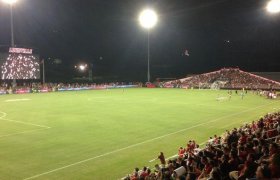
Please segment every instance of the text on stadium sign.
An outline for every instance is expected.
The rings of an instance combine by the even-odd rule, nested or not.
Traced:
[[[32,54],[32,49],[20,48],[11,48],[13,47],[9,48],[9,53],[19,53],[28,54]]]

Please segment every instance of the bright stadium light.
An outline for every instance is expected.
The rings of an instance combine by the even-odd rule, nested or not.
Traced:
[[[271,0],[267,5],[266,9],[267,9],[268,12],[273,13],[279,13],[280,11],[280,0]]]
[[[79,70],[84,71],[86,71],[84,70],[88,67],[87,66],[86,64],[82,64],[78,66]]]
[[[15,4],[17,1],[18,0],[2,0],[3,2],[11,5]]]
[[[88,79],[91,83],[93,79],[93,64],[91,63],[87,63],[89,64],[81,64],[73,66],[76,68],[74,69],[76,69],[82,73],[84,73],[88,72]]]
[[[142,27],[146,29],[147,29],[148,37],[148,51],[147,53],[148,55],[147,60],[148,58],[147,67],[147,82],[150,82],[150,29],[151,29],[156,25],[158,21],[158,17],[155,11],[150,9],[146,9],[142,11],[139,16],[139,22]]]
[[[140,14],[139,17],[139,21],[141,26],[147,29],[149,29],[153,28],[156,24],[158,20],[158,18],[156,12],[150,9],[145,9],[147,10],[143,10]]]

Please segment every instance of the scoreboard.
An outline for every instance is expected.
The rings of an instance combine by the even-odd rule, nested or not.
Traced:
[[[10,48],[8,53],[1,53],[0,58],[1,74],[0,72],[1,78],[2,80],[15,79],[40,79],[40,64],[38,55],[34,55],[32,49],[22,48]]]

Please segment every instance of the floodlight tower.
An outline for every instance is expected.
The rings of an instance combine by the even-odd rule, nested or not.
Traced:
[[[15,46],[14,39],[14,24],[13,20],[14,22],[13,13],[13,7],[16,2],[18,1],[16,0],[2,0],[3,2],[9,4],[10,6],[10,18],[11,34],[11,47],[14,47]]]
[[[139,22],[142,27],[146,29],[147,29],[148,43],[147,41],[148,46],[147,59],[148,60],[147,65],[148,70],[147,71],[147,82],[150,82],[150,29],[152,29],[156,24],[158,20],[158,19],[157,15],[155,11],[150,9],[146,9],[142,11],[139,16]]]

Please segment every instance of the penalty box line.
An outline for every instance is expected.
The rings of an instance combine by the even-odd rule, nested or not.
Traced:
[[[13,120],[5,118],[7,115],[7,113],[3,112],[0,111],[0,113],[4,114],[0,117],[1,122],[2,121],[7,121],[16,123],[28,125],[33,126],[44,128],[48,129],[51,128],[51,127],[43,125],[42,125],[31,123],[20,121]]]
[[[155,141],[156,140],[161,139],[167,137],[171,135],[177,134],[185,131],[188,130],[214,122],[215,122],[222,119],[234,116],[257,109],[261,108],[262,107],[276,103],[277,102],[271,102],[273,103],[268,103],[264,105],[259,106],[235,113],[217,118],[207,122],[198,124],[187,128],[181,129],[181,130],[170,133],[154,138],[141,142],[135,144],[122,148],[111,151],[103,154],[86,159],[70,164],[57,168],[51,170],[38,174],[28,177],[22,180],[28,180],[33,179],[49,174],[77,165],[90,161],[96,159],[113,154],[118,152],[132,148],[140,145]]]
[[[26,131],[22,131],[17,133],[13,133],[0,136],[0,138],[9,137],[9,136],[13,136],[21,134],[31,133],[32,132],[41,131],[49,129],[50,128],[41,128],[39,129],[30,130]]]

